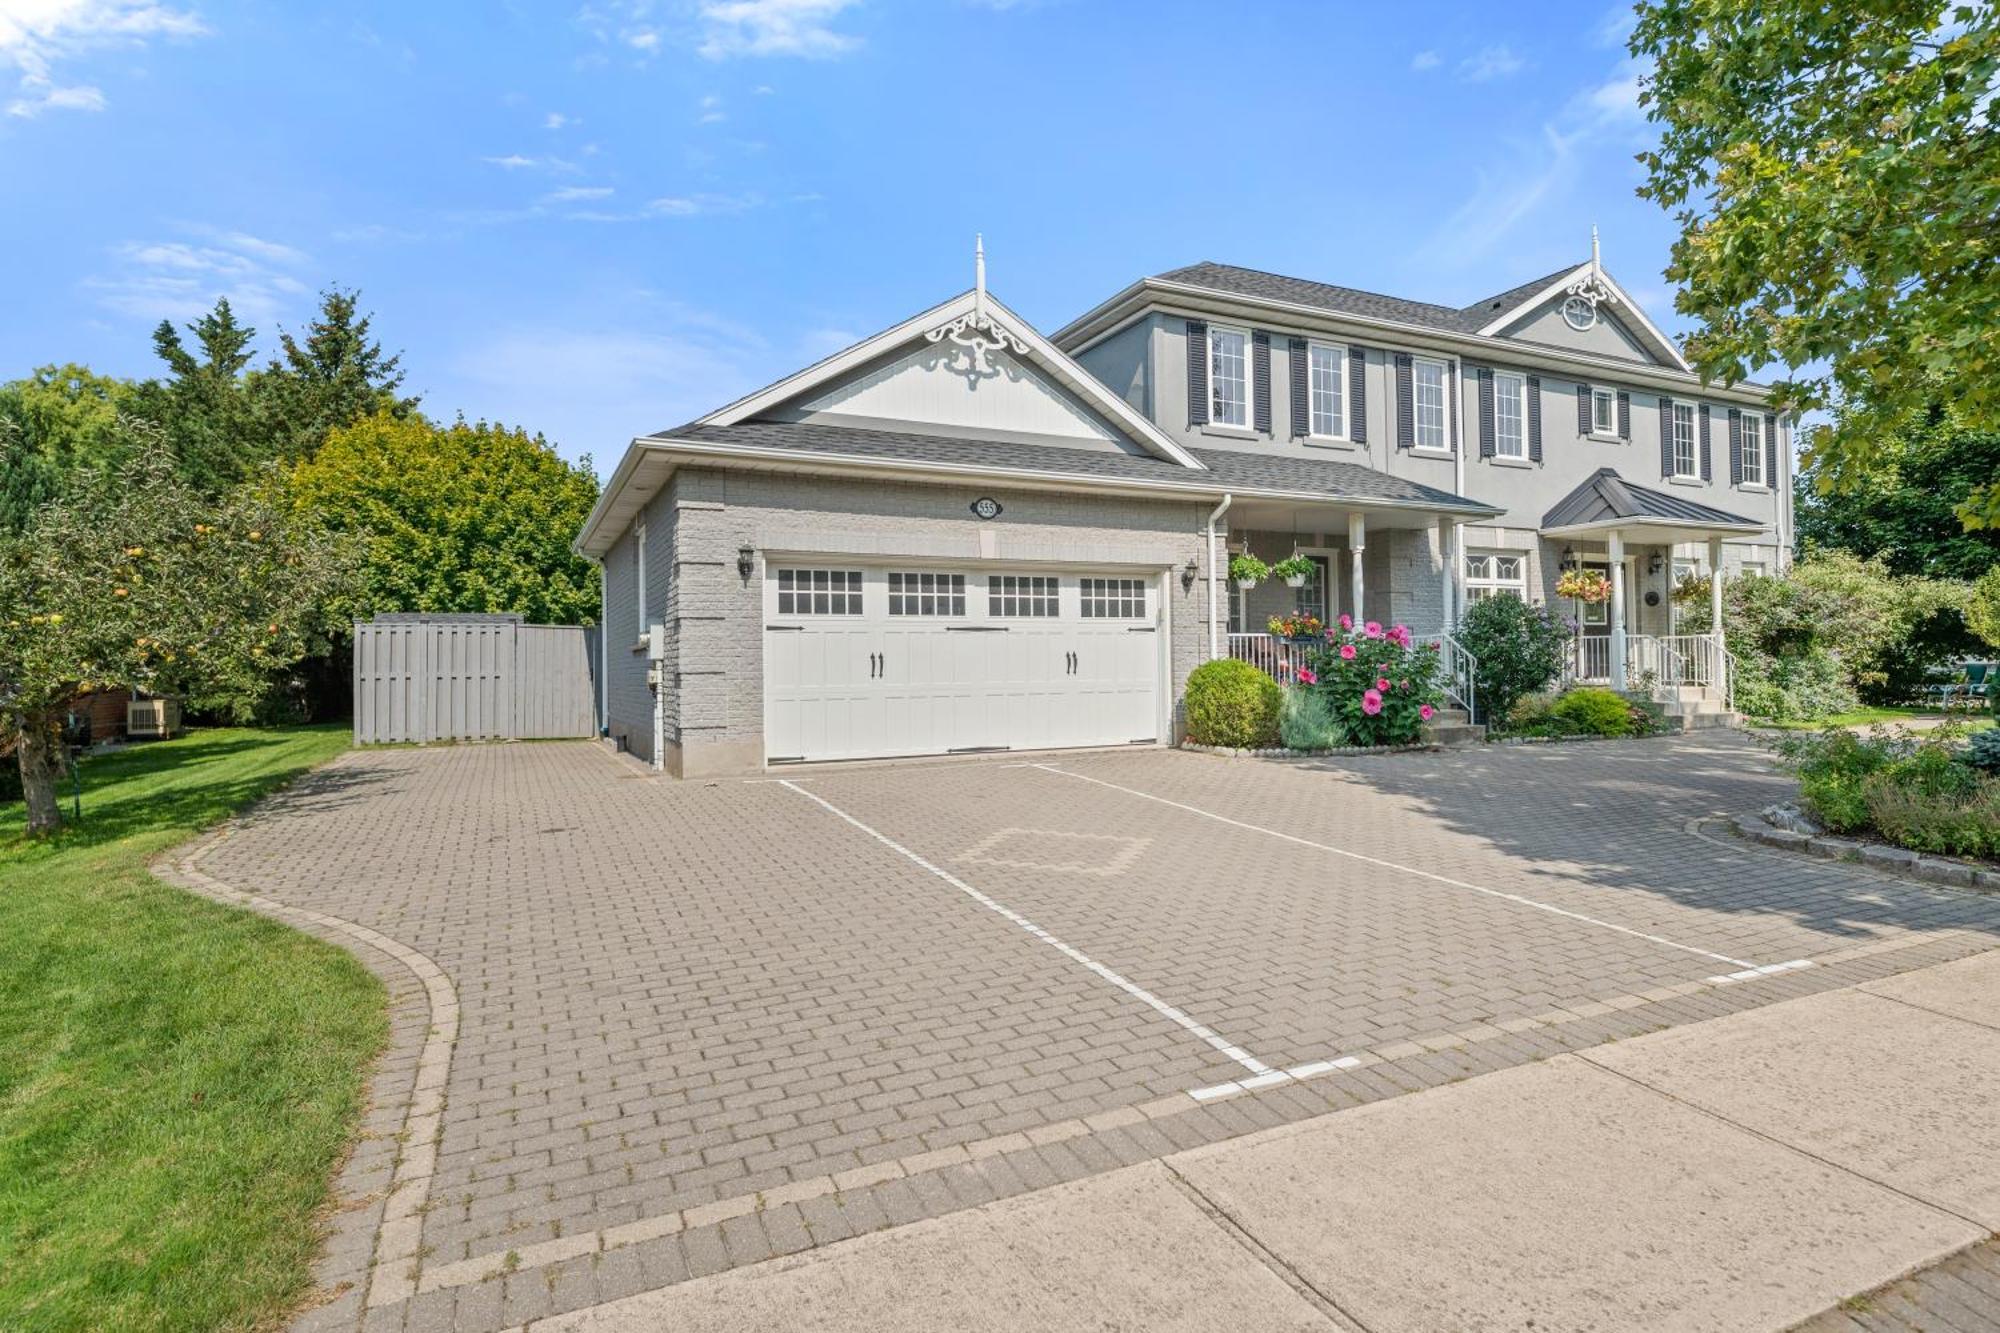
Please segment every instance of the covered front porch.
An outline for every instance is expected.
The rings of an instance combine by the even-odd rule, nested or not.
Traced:
[[[1549,545],[1560,545],[1559,569],[1602,573],[1609,586],[1608,599],[1575,603],[1577,630],[1563,682],[1597,684],[1618,691],[1644,693],[1682,717],[1731,714],[1734,703],[1734,663],[1724,641],[1724,541],[1759,534],[1766,525],[1664,492],[1627,483],[1608,467],[1590,478],[1544,516],[1540,534]],[[1675,593],[1682,576],[1705,572],[1708,596],[1698,607],[1676,604]],[[1675,550],[1692,544],[1704,549],[1702,562],[1676,562]]]

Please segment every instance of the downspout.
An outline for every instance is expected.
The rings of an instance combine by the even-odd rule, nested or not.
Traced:
[[[1208,517],[1206,527],[1208,578],[1208,623],[1209,659],[1214,660],[1221,656],[1217,624],[1219,571],[1217,565],[1215,541],[1215,525],[1230,509],[1233,499],[1232,493],[1225,493],[1220,502]]]
[[[600,606],[598,619],[599,639],[599,659],[597,675],[597,711],[598,733],[600,737],[608,736],[609,686],[608,670],[609,658],[608,609],[608,569],[604,558],[600,556],[597,560],[600,578]]]

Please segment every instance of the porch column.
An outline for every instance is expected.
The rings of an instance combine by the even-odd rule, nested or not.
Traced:
[[[1609,644],[1611,687],[1621,692],[1627,688],[1626,592],[1624,574],[1624,544],[1621,530],[1611,529],[1607,536],[1612,596],[1611,600]]]
[[[1719,651],[1723,645],[1723,595],[1722,538],[1713,537],[1708,540],[1708,561],[1711,572],[1711,594],[1710,599],[1711,621],[1710,632]]]
[[[1350,551],[1351,579],[1353,596],[1352,615],[1357,625],[1364,623],[1363,571],[1365,543],[1365,520],[1360,512],[1350,512],[1348,516],[1348,544]]]
[[[1456,573],[1458,565],[1455,552],[1458,525],[1448,516],[1440,515],[1437,520],[1438,542],[1442,567],[1442,630],[1446,633],[1454,633],[1457,627],[1459,606],[1457,595]]]

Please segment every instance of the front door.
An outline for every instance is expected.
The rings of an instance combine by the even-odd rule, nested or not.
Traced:
[[[1610,655],[1611,603],[1608,599],[1602,602],[1576,602],[1573,606],[1581,637],[1579,673],[1584,679],[1605,680],[1610,678]],[[1587,571],[1595,571],[1609,580],[1610,566],[1601,562],[1584,562],[1580,567]]]

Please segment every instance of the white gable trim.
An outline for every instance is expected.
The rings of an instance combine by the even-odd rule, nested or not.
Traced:
[[[701,425],[734,425],[758,416],[787,401],[800,397],[911,341],[974,312],[980,297],[971,290],[723,407],[696,422]],[[1193,470],[1207,470],[1194,457],[989,293],[984,296],[983,312],[1028,349],[1025,360],[1114,423],[1147,453]]]
[[[1621,317],[1636,327],[1653,351],[1684,372],[1693,373],[1693,369],[1674,344],[1652,321],[1608,273],[1599,268],[1594,274],[1613,293],[1622,309]],[[1494,337],[1503,329],[1560,294],[1573,283],[1593,270],[1593,264],[1586,262],[1555,279],[1540,291],[1477,330],[1477,336]]]

